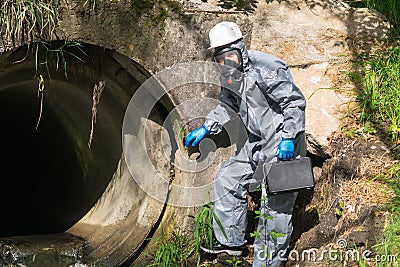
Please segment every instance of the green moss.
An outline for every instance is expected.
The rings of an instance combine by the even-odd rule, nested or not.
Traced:
[[[165,1],[165,3],[168,8],[168,10],[174,13],[178,14],[182,14],[182,4],[176,1]]]
[[[166,19],[170,17],[174,17],[178,14],[182,14],[182,7],[180,3],[175,1],[167,0],[131,0],[132,11],[132,15],[138,24],[138,28],[140,31],[141,36],[144,36],[144,40],[138,45],[138,48],[143,55],[150,53],[151,48],[155,45],[152,41],[157,40],[165,34],[165,23]]]
[[[132,9],[136,15],[140,16],[147,13],[153,9],[154,5],[155,5],[154,0],[131,0],[131,5]]]
[[[131,0],[131,6],[135,16],[147,19],[145,25],[151,27],[156,26],[163,22],[163,21],[173,13],[177,14],[181,14],[182,10],[182,7],[180,3],[175,1],[155,0]]]

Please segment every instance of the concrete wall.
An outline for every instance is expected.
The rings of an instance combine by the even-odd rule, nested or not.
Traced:
[[[208,46],[208,31],[216,23],[223,20],[237,21],[243,32],[248,48],[264,51],[280,57],[290,65],[296,81],[307,97],[312,96],[309,100],[307,119],[307,129],[322,145],[327,146],[327,139],[330,133],[335,130],[339,123],[338,107],[352,99],[334,90],[319,90],[336,88],[347,90],[354,89],[342,74],[350,68],[355,54],[372,49],[379,44],[388,32],[389,26],[382,16],[364,8],[354,9],[341,2],[329,0],[297,1],[259,1],[254,13],[247,14],[223,10],[215,6],[194,1],[156,3],[151,7],[146,6],[146,1],[96,1],[96,8],[92,11],[70,0],[63,14],[60,35],[68,39],[90,43],[112,49],[136,61],[152,74],[178,63],[211,59],[211,52],[206,50]],[[205,88],[191,91],[192,96],[216,97],[215,88],[210,90]],[[176,89],[171,97],[178,104],[187,100],[187,93]],[[323,118],[324,125],[318,122],[322,114]],[[132,7],[133,2],[143,8]]]

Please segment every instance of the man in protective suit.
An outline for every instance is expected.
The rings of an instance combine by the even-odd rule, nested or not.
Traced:
[[[240,256],[244,245],[247,243],[245,236],[247,208],[247,193],[249,185],[260,184],[261,191],[260,216],[254,246],[254,259],[253,266],[279,266],[283,264],[289,244],[292,231],[292,212],[298,192],[285,193],[271,196],[267,195],[264,181],[255,179],[253,175],[260,162],[270,163],[278,159],[283,160],[290,159],[299,155],[305,156],[306,152],[305,139],[305,112],[306,102],[302,93],[295,85],[288,66],[278,58],[262,52],[247,50],[245,45],[242,41],[243,36],[237,24],[225,21],[214,26],[209,32],[210,44],[210,49],[214,49],[214,60],[220,64],[221,70],[220,80],[222,87],[219,97],[221,103],[209,113],[202,127],[192,131],[186,137],[185,146],[195,146],[208,134],[214,135],[221,132],[225,124],[239,114],[249,133],[247,140],[237,155],[228,159],[223,165],[217,174],[214,186],[214,213],[220,219],[223,230],[214,219],[213,228],[217,243],[210,248],[206,247],[201,248],[210,253],[217,253],[224,252],[230,255]]]

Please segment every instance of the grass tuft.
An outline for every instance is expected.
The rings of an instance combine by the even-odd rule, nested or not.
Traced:
[[[390,203],[389,202],[388,208],[390,211],[390,216],[387,223],[386,222],[385,230],[382,241],[374,247],[380,254],[388,257],[395,257],[400,259],[400,163],[396,163],[386,171],[378,175],[377,178],[385,182],[390,187],[390,192],[393,196]],[[391,266],[389,265],[383,265],[381,266]]]
[[[394,28],[399,28],[400,26],[400,2],[397,0],[365,0],[366,6],[370,8],[373,8],[387,16]]]
[[[354,65],[354,69],[350,76],[357,85],[358,95],[357,99],[359,102],[361,110],[359,118],[362,123],[376,126],[378,132],[390,145],[394,158],[400,158],[400,80],[399,76],[400,70],[400,50],[399,46],[400,42],[400,1],[396,0],[364,0],[365,6],[376,10],[387,16],[392,26],[393,31],[387,40],[386,47],[382,47],[379,52],[365,55]],[[382,241],[374,247],[380,255],[399,257],[400,249],[400,162],[394,161],[393,166],[383,171],[374,178],[374,180],[383,181],[388,187],[388,192],[390,199],[387,208],[390,212],[388,221],[385,227],[384,235]],[[393,261],[385,263],[380,263],[376,266],[392,266]]]
[[[360,120],[364,123],[371,121],[381,126],[392,140],[395,141],[400,137],[400,81],[399,77],[400,69],[400,50],[398,46],[395,46],[364,59],[364,61],[360,62],[356,65],[357,71],[354,71],[351,75],[353,79],[358,85],[358,95],[357,99],[360,103],[361,111],[360,116]]]
[[[153,263],[148,266],[161,267],[172,267],[170,266],[183,267],[189,266],[189,260],[195,250],[194,242],[188,235],[181,233],[177,231],[173,231],[169,237],[163,235],[155,242],[153,246],[159,247],[153,256]]]
[[[0,33],[3,39],[11,40],[13,43],[18,42],[31,42],[36,40],[49,39],[54,36],[58,22],[58,11],[56,7],[56,0],[3,0],[1,5],[0,18],[0,24],[4,26],[0,28]]]
[[[221,230],[225,238],[228,239],[228,238],[220,220],[214,213],[212,208],[213,202],[208,203],[204,204],[200,207],[198,213],[194,216],[190,216],[194,218],[195,222],[194,238],[195,244],[195,250],[197,257],[197,266],[199,266],[201,260],[201,256],[200,252],[201,252],[200,246],[203,244],[207,245],[210,248],[212,248],[214,239],[213,230],[213,218]]]

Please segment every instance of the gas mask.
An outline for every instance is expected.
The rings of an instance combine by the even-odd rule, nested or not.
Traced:
[[[242,58],[240,50],[235,48],[228,47],[217,50],[214,54],[214,61],[219,62],[219,67],[221,71],[220,81],[222,86],[226,88],[238,91],[242,82],[243,78],[243,72],[242,74],[243,67]]]

